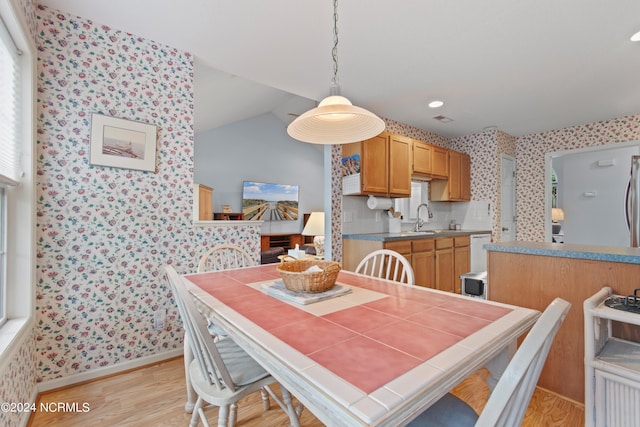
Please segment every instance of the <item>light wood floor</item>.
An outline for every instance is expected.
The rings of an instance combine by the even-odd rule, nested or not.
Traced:
[[[76,403],[81,410],[85,401],[91,409],[87,412],[54,412],[46,413],[38,411],[32,415],[28,427],[62,426],[66,427],[83,426],[99,427],[106,426],[136,427],[157,426],[188,426],[190,415],[184,412],[185,394],[183,359],[177,358],[165,362],[98,380],[54,391],[42,393],[37,404],[44,403]],[[584,427],[584,411],[582,406],[558,397],[538,388],[533,397],[523,423],[524,427],[545,426]],[[274,401],[271,410],[264,412],[257,392],[239,403],[237,427],[265,427],[288,426],[288,419]],[[487,371],[482,369],[455,388],[452,392],[466,401],[478,412],[483,408],[488,396],[488,388],[485,381]],[[320,427],[324,426],[308,410],[304,410],[301,419],[301,426]],[[213,426],[217,422],[215,409],[209,412],[209,421]]]

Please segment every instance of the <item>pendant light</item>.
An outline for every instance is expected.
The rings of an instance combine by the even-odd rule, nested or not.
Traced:
[[[322,100],[317,107],[310,110],[297,117],[287,128],[288,134],[293,138],[300,141],[317,144],[342,144],[366,140],[380,134],[385,128],[384,121],[374,114],[363,108],[355,106],[346,98],[340,95],[340,89],[337,76],[338,72],[337,49],[338,41],[337,16],[337,0],[334,0],[334,43],[332,54],[334,73],[330,90],[330,95]]]

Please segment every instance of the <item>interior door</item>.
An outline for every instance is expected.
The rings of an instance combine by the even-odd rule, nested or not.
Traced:
[[[516,224],[515,209],[516,191],[515,180],[515,158],[507,155],[501,155],[501,199],[500,222],[500,241],[504,242],[509,241],[514,241],[516,237]]]

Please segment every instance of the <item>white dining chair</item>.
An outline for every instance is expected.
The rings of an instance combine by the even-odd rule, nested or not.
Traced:
[[[194,359],[190,364],[188,373],[192,384],[197,394],[197,398],[190,424],[191,427],[195,427],[200,419],[205,427],[209,426],[205,413],[205,402],[218,408],[218,427],[233,427],[236,421],[238,400],[256,391],[266,390],[269,394],[288,415],[292,426],[299,427],[299,413],[293,405],[291,395],[284,387],[280,386],[282,399],[269,387],[277,381],[249,355],[231,339],[215,340],[208,328],[207,321],[197,308],[194,298],[172,266],[165,266],[165,273],[173,291],[177,306],[185,328],[185,332],[188,336]]]
[[[415,285],[415,276],[412,268],[408,260],[398,252],[386,249],[381,249],[372,252],[365,256],[355,269],[355,272],[366,275],[404,283],[411,285]]]
[[[198,267],[198,272],[215,271],[232,269],[253,266],[257,265],[248,252],[238,246],[229,244],[220,244],[222,245],[217,245],[208,250],[200,259]]]
[[[564,320],[571,305],[570,303],[560,298],[556,298],[544,311],[514,355],[491,394],[479,417],[468,404],[450,393],[446,395],[408,424],[408,426],[415,427],[427,426],[432,427],[464,427],[468,426],[485,427],[511,427],[521,425],[523,419],[556,333]]]
[[[199,260],[198,268],[198,272],[216,271],[230,269],[248,267],[257,265],[250,256],[248,252],[238,246],[229,244],[221,244],[213,247],[206,251]],[[189,336],[184,336],[184,360],[186,384],[187,396],[187,401],[185,405],[185,411],[191,413],[195,405],[196,399],[189,375],[189,367],[193,359],[193,357],[189,343]],[[211,334],[217,339],[226,338],[226,332],[209,320],[208,327]],[[262,391],[262,399],[265,410],[270,407],[268,392]]]

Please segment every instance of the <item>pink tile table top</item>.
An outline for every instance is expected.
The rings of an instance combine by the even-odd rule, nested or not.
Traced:
[[[279,300],[265,294],[260,288],[261,283],[280,279],[274,264],[244,269],[187,275],[187,284],[193,283],[192,292],[211,309],[212,319],[227,328],[236,341],[259,360],[268,360],[275,370],[292,377],[289,387],[308,406],[322,412],[324,403],[310,401],[322,395],[332,407],[337,404],[342,413],[328,415],[326,422],[357,422],[366,425],[392,425],[405,418],[397,408],[430,394],[441,395],[447,391],[436,387],[460,365],[478,353],[494,351],[489,344],[504,347],[532,325],[539,313],[531,310],[454,295],[418,287],[412,287],[342,271],[337,282],[352,288],[352,293],[337,298],[303,306]],[[305,402],[305,390],[314,391]]]

